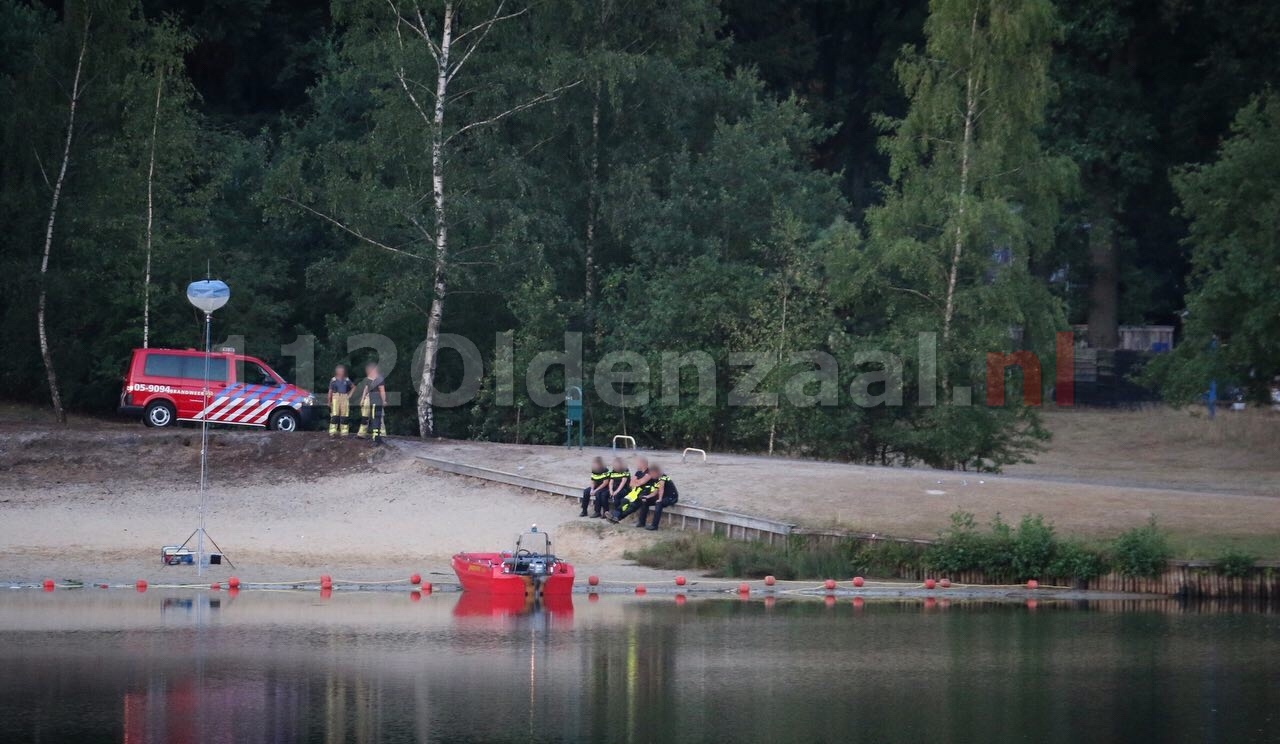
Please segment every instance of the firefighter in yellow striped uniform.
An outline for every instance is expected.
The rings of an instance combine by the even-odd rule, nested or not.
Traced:
[[[361,402],[361,424],[356,437],[363,439],[368,437],[374,445],[380,445],[385,435],[384,423],[386,399],[385,378],[380,374],[377,363],[366,364],[366,377]]]
[[[335,368],[334,375],[330,382],[328,390],[329,422],[329,437],[341,436],[345,437],[348,433],[350,426],[349,422],[350,410],[350,396],[355,386],[354,382],[348,377],[346,366],[340,364]]]

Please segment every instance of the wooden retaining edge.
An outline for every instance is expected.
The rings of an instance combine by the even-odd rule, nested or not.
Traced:
[[[935,540],[924,538],[900,537],[877,533],[861,532],[854,532],[832,529],[810,528],[795,526],[790,534],[804,537],[811,542],[824,543],[835,543],[850,540],[873,541],[883,541],[926,546],[934,544]]]
[[[772,544],[783,541],[797,530],[794,524],[712,508],[680,504],[664,509],[663,514],[679,529],[724,536],[732,539],[759,540]],[[437,470],[562,496],[575,500],[581,498],[582,488],[513,473],[461,463],[410,451],[412,456]]]

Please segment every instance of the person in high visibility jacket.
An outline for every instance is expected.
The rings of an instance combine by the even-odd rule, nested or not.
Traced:
[[[347,369],[345,365],[340,364],[335,367],[334,375],[329,384],[328,393],[328,403],[330,415],[328,432],[330,437],[341,436],[345,437],[348,433],[350,426],[349,418],[350,414],[349,398],[356,384],[347,376]]]
[[[594,502],[595,506],[592,518],[599,518],[603,516],[601,510],[601,494],[607,492],[611,471],[605,467],[603,459],[599,457],[595,457],[592,462],[591,485],[583,489],[580,501],[581,508],[580,517],[588,517],[588,507]]]
[[[640,499],[648,494],[653,489],[653,478],[650,472],[648,462],[645,458],[637,457],[634,463],[635,470],[630,476],[628,484],[629,488],[621,498],[610,518],[612,522],[619,522],[638,509]]]
[[[654,488],[646,497],[642,498],[638,511],[638,527],[643,527],[650,531],[656,531],[659,527],[660,520],[664,509],[678,503],[679,495],[675,484],[671,477],[665,473],[661,467],[655,464],[649,469],[654,477]],[[652,524],[646,526],[646,520],[652,508],[653,514]]]
[[[384,422],[386,398],[385,379],[380,373],[377,363],[371,363],[366,366],[366,377],[361,402],[361,424],[357,434],[358,438],[369,438],[374,445],[380,445],[385,434]]]
[[[609,484],[604,495],[603,513],[609,517],[618,507],[622,498],[626,493],[631,474],[627,469],[626,465],[622,458],[616,458],[611,462]]]

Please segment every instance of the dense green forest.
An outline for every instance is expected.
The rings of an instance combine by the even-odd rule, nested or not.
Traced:
[[[1029,455],[1045,437],[1035,411],[1010,394],[1004,406],[982,405],[986,353],[1036,352],[1051,394],[1056,332],[1087,322],[1089,344],[1114,348],[1118,324],[1177,324],[1178,348],[1148,365],[1145,379],[1174,401],[1194,400],[1213,378],[1261,400],[1280,367],[1280,104],[1274,93],[1280,4],[1258,0],[645,0],[92,0],[0,3],[0,217],[6,270],[0,278],[0,383],[7,397],[86,412],[113,410],[125,361],[134,346],[199,346],[202,321],[183,299],[185,283],[211,274],[232,285],[232,302],[215,316],[214,333],[306,384],[323,383],[333,363],[381,359],[401,400],[390,416],[392,432],[542,442],[562,440],[564,413],[524,371],[580,343],[583,368],[551,366],[546,387],[583,384],[590,441],[625,432],[648,444],[782,452],[876,462],[991,469]],[[456,349],[469,343],[485,366],[479,375]],[[462,406],[433,396],[472,385]]]

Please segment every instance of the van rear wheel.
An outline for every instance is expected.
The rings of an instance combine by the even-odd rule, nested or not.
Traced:
[[[149,404],[144,411],[144,422],[148,427],[161,428],[172,425],[176,419],[174,407],[169,403],[162,401],[156,401]]]
[[[268,428],[272,430],[286,432],[292,432],[297,430],[299,423],[299,419],[297,413],[291,409],[283,409],[272,414],[269,420]]]

